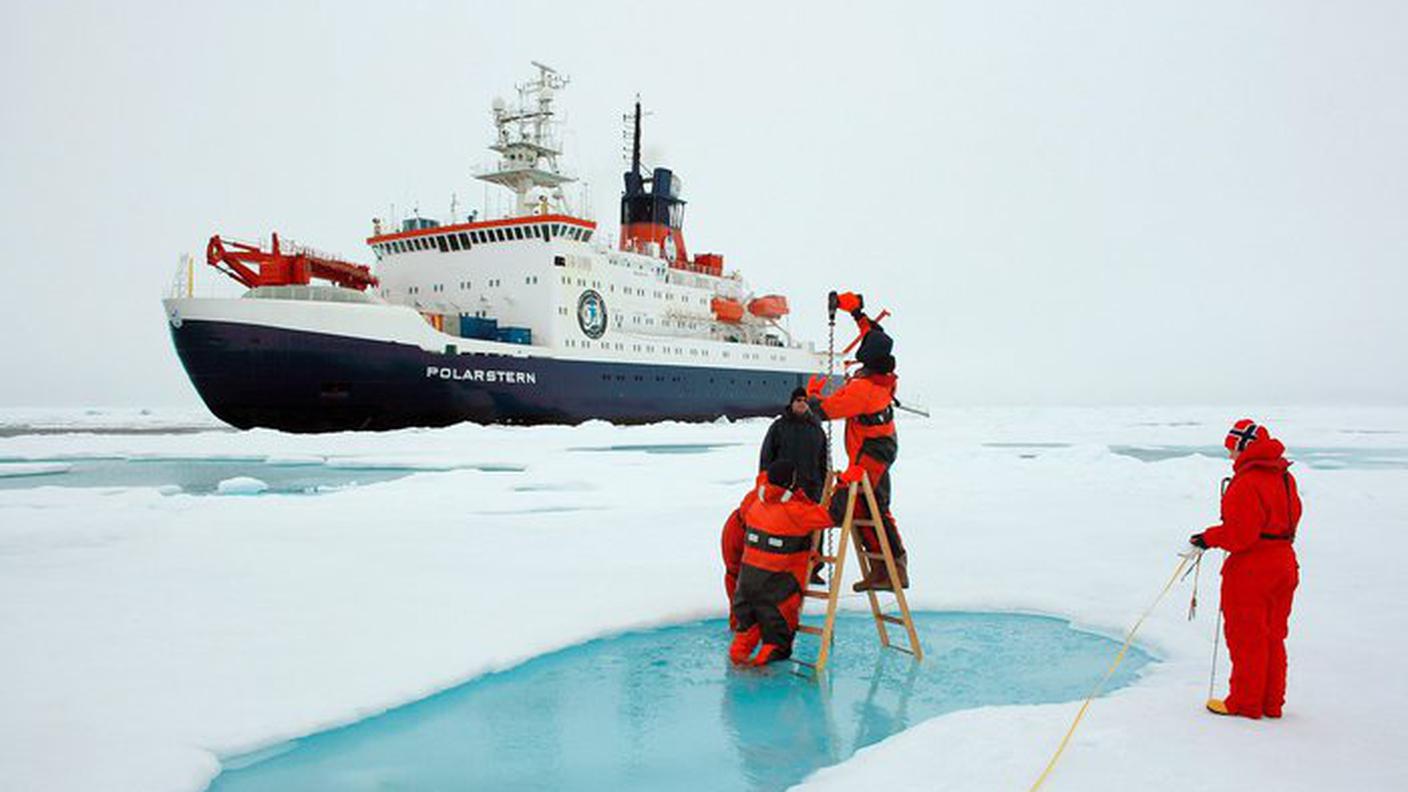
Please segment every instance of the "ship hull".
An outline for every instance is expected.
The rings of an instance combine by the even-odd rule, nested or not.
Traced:
[[[642,423],[669,420],[700,421],[776,414],[786,403],[792,389],[805,383],[806,375],[796,372],[559,359],[548,356],[514,356],[465,352],[433,352],[413,344],[229,321],[189,319],[170,325],[176,352],[202,400],[218,418],[240,429],[264,427],[291,432],[322,432],[444,426],[461,422],[521,424],[573,424],[597,418],[617,423]]]

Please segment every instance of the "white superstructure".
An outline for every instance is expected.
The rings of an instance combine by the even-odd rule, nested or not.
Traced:
[[[560,150],[552,102],[568,79],[537,63],[539,78],[519,86],[517,106],[494,101],[495,140],[489,148],[501,155],[498,162],[477,172],[477,178],[514,191],[514,212],[508,217],[446,225],[420,217],[404,220],[400,230],[386,234],[377,220],[374,235],[367,240],[376,255],[377,293],[389,303],[414,307],[447,336],[472,336],[464,328],[494,319],[498,328],[527,330],[517,339],[566,357],[668,364],[820,371],[817,352],[792,341],[777,310],[748,310],[755,305],[786,305],[780,296],[754,303],[757,297],[737,273],[723,275],[721,256],[684,260],[665,224],[664,245],[632,238],[613,248],[600,236],[596,222],[570,214],[562,186],[575,180],[559,166]],[[594,324],[593,311],[604,314],[604,325]],[[676,179],[669,199],[679,204]]]

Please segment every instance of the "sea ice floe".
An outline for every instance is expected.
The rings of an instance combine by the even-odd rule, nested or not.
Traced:
[[[72,469],[72,465],[65,463],[0,463],[0,478],[9,478],[52,475],[65,473]]]
[[[270,487],[263,481],[252,477],[239,476],[222,480],[217,486],[217,493],[223,495],[256,495],[267,491]]]

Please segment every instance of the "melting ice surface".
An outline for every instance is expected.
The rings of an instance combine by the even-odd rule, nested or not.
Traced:
[[[863,747],[939,714],[985,705],[1050,703],[1080,699],[1089,693],[1119,647],[1113,640],[1072,629],[1061,619],[1010,614],[915,613],[927,659],[920,665],[902,653],[880,650],[869,614],[842,614],[827,682],[819,683],[791,674],[792,663],[777,664],[761,671],[729,669],[725,656],[730,635],[723,620],[711,620],[601,639],[547,655],[365,721],[227,762],[211,789],[218,792],[330,789],[347,790],[784,790],[820,767],[841,762]],[[1151,658],[1133,648],[1106,690],[1129,684]],[[799,656],[814,655],[816,640],[802,635],[798,641]]]
[[[268,486],[266,492],[276,494],[309,494],[346,487],[393,480],[428,470],[444,470],[448,467],[351,461],[317,457],[301,460],[255,457],[246,459],[214,458],[75,457],[40,460],[0,459],[0,490],[33,488],[43,486],[82,487],[174,487],[185,494],[216,494],[222,481],[244,478],[256,479]],[[505,465],[464,465],[456,468],[471,468],[492,472],[519,472],[524,468]]]
[[[1331,470],[1344,469],[1408,469],[1408,448],[1324,447],[1290,447],[1286,453],[1287,458],[1315,469]],[[1227,460],[1227,451],[1223,446],[1159,445],[1136,446],[1132,445],[1112,445],[1109,450],[1114,454],[1136,458],[1145,462],[1154,462],[1197,454],[1222,460]]]

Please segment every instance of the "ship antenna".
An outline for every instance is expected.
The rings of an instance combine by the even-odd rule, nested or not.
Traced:
[[[634,106],[634,115],[632,147],[632,173],[640,174],[641,149],[641,105],[638,93]]]

